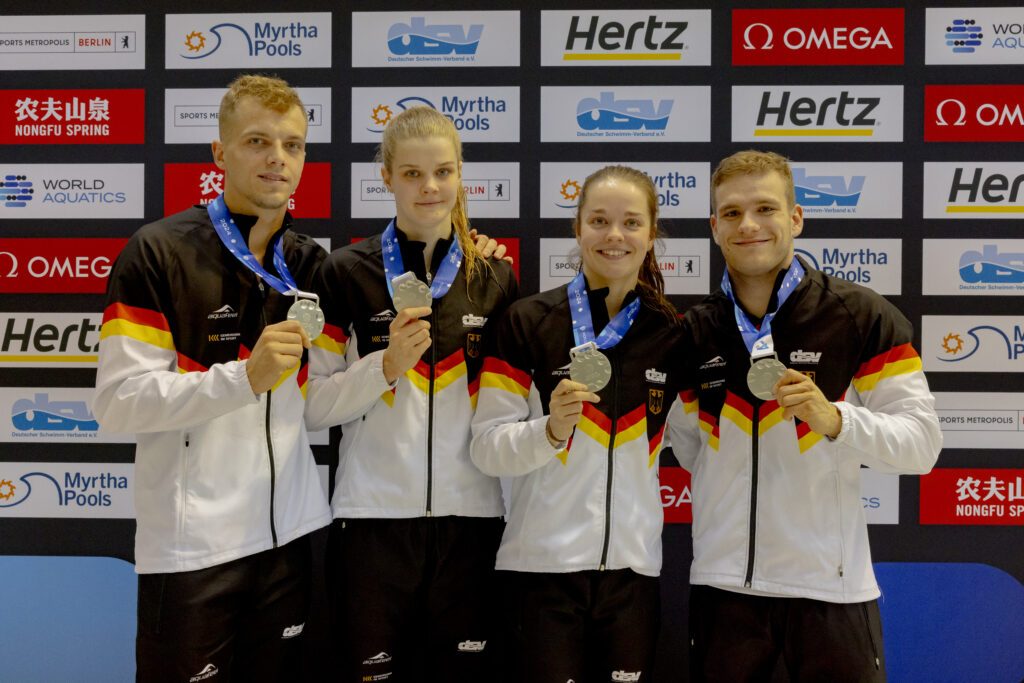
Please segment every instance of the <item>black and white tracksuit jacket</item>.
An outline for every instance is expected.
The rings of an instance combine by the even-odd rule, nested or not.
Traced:
[[[104,430],[138,434],[135,467],[136,567],[139,573],[176,572],[207,568],[284,544],[330,522],[329,510],[303,424],[308,368],[305,353],[299,368],[284,374],[271,391],[254,396],[246,374],[246,360],[265,326],[285,320],[292,298],[280,295],[237,261],[220,242],[204,207],[197,206],[140,228],[119,256],[111,272],[101,334],[94,414]],[[288,218],[279,234],[289,269],[300,288],[309,289],[325,253],[312,239],[291,232]],[[256,217],[233,215],[241,233],[247,237]],[[274,274],[271,248],[264,261]]]
[[[872,568],[860,488],[862,465],[886,473],[928,473],[937,459],[942,439],[933,399],[912,341],[912,325],[894,306],[873,291],[812,269],[804,263],[807,275],[780,308],[771,326],[777,356],[786,366],[810,375],[825,397],[839,407],[843,426],[834,441],[811,430],[805,422],[782,420],[782,408],[773,400],[764,402],[751,395],[746,382],[751,357],[737,329],[733,304],[720,290],[686,313],[684,342],[679,351],[687,366],[682,409],[671,417],[670,438],[674,453],[692,475],[694,557],[690,582],[750,593],[807,598],[839,603],[863,602],[880,596]]]
[[[432,343],[418,363],[389,388],[383,379],[382,358],[389,341],[389,326],[396,313],[387,287],[381,254],[381,236],[377,235],[333,252],[324,263],[317,288],[328,324],[311,352],[311,374],[316,378],[334,376],[334,384],[349,384],[346,374],[359,365],[372,366],[380,381],[374,394],[361,402],[325,399],[319,394],[311,394],[306,423],[314,430],[342,423],[342,439],[331,509],[335,518],[407,518],[432,516],[501,517],[504,512],[499,480],[481,473],[469,460],[470,424],[477,397],[484,344],[502,313],[518,294],[518,285],[508,263],[483,260],[467,291],[464,263],[447,294],[433,302],[429,319]],[[399,229],[397,236],[405,267],[427,283],[422,243],[409,241]],[[452,241],[442,239],[434,247],[431,271],[436,272]],[[316,391],[330,387],[331,380]]]
[[[674,367],[679,325],[674,326],[660,313],[642,304],[635,322],[617,345],[605,351],[614,369],[609,384],[599,392],[600,403],[584,403],[583,414],[564,450],[553,448],[545,433],[551,391],[569,374],[569,350],[575,346],[567,290],[564,286],[522,300],[513,305],[500,325],[481,380],[479,403],[473,425],[472,459],[485,473],[513,477],[510,514],[497,558],[497,569],[549,573],[628,568],[642,575],[658,576],[661,570],[663,511],[660,497],[658,459],[668,413],[678,392],[679,373]],[[604,302],[607,290],[588,290],[595,331],[600,331],[609,320]]]

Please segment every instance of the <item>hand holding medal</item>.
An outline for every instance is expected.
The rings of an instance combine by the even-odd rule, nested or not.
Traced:
[[[787,369],[779,381],[776,396],[779,405],[784,409],[783,418],[787,420],[798,419],[805,423],[815,432],[831,438],[837,437],[842,427],[842,418],[839,408],[827,398],[810,377],[792,369]]]
[[[568,379],[562,379],[552,392],[549,401],[549,413],[546,430],[549,441],[555,447],[563,447],[577,425],[582,414],[583,402],[597,403],[601,400],[598,395],[589,391],[584,384]]]
[[[451,247],[429,286],[418,279],[412,271],[405,271],[397,236],[397,228],[393,219],[381,236],[382,259],[386,283],[396,312],[395,318],[389,327],[389,342],[383,358],[383,371],[386,380],[391,383],[414,366],[431,343],[429,321],[419,319],[430,315],[434,299],[440,299],[448,292],[455,280],[463,259],[463,255],[458,239],[453,239]]]

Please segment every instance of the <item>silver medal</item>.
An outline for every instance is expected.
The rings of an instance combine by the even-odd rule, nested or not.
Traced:
[[[310,341],[314,340],[322,333],[325,322],[324,314],[315,300],[300,298],[295,301],[288,310],[287,319],[297,321],[301,325]]]
[[[418,279],[413,272],[409,271],[392,279],[393,292],[392,297],[396,312],[409,308],[432,306],[432,297],[430,287]]]
[[[606,386],[611,378],[612,370],[609,359],[597,347],[592,341],[569,350],[571,361],[569,371],[571,380],[587,385],[589,391],[597,393]]]
[[[772,390],[776,384],[786,371],[786,366],[774,357],[760,359],[753,363],[748,371],[747,378],[748,387],[754,396],[764,401],[768,401],[774,398]]]

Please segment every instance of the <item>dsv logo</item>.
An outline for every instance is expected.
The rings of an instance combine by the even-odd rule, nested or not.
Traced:
[[[968,113],[972,114],[974,120],[981,126],[1024,126],[1024,115],[1020,104],[1013,105],[1005,104],[1000,106],[990,103],[979,104],[971,113],[962,100],[954,98],[948,98],[941,101],[936,105],[935,118],[935,125],[940,126],[964,127],[968,122]]]
[[[469,25],[468,32],[464,26],[456,24],[441,24],[427,25],[425,17],[412,17],[409,24],[397,23],[389,28],[387,42],[389,50],[396,55],[475,55],[484,29],[482,24]]]
[[[674,104],[673,99],[661,100],[656,104],[654,100],[631,100],[623,99],[617,100],[614,92],[601,92],[598,98],[583,98],[577,105],[577,123],[582,130],[665,130]]]

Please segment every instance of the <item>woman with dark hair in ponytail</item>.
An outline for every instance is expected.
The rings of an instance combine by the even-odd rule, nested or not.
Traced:
[[[319,287],[327,326],[310,353],[312,374],[332,380],[316,384],[307,404],[306,421],[311,430],[343,424],[332,502],[333,522],[329,533],[327,578],[341,659],[335,681],[493,681],[494,556],[502,533],[504,508],[499,481],[480,472],[469,460],[470,425],[483,358],[483,343],[519,290],[509,264],[477,255],[466,212],[461,143],[452,121],[431,107],[414,107],[400,113],[384,129],[378,157],[385,186],[394,194],[396,215],[383,233],[333,252],[322,266]],[[368,405],[352,405],[345,392],[329,390],[344,385],[350,368],[369,363],[382,390]]]
[[[512,478],[510,512],[496,562],[508,584],[518,668],[516,680],[539,682],[649,680],[660,621],[659,580],[663,516],[658,479],[658,458],[668,412],[675,402],[679,374],[672,358],[680,328],[675,310],[667,298],[654,251],[657,236],[657,193],[649,176],[626,166],[608,166],[587,177],[581,193],[574,226],[582,268],[570,284],[521,300],[511,307],[499,326],[484,365],[470,451],[472,460],[484,473]]]

